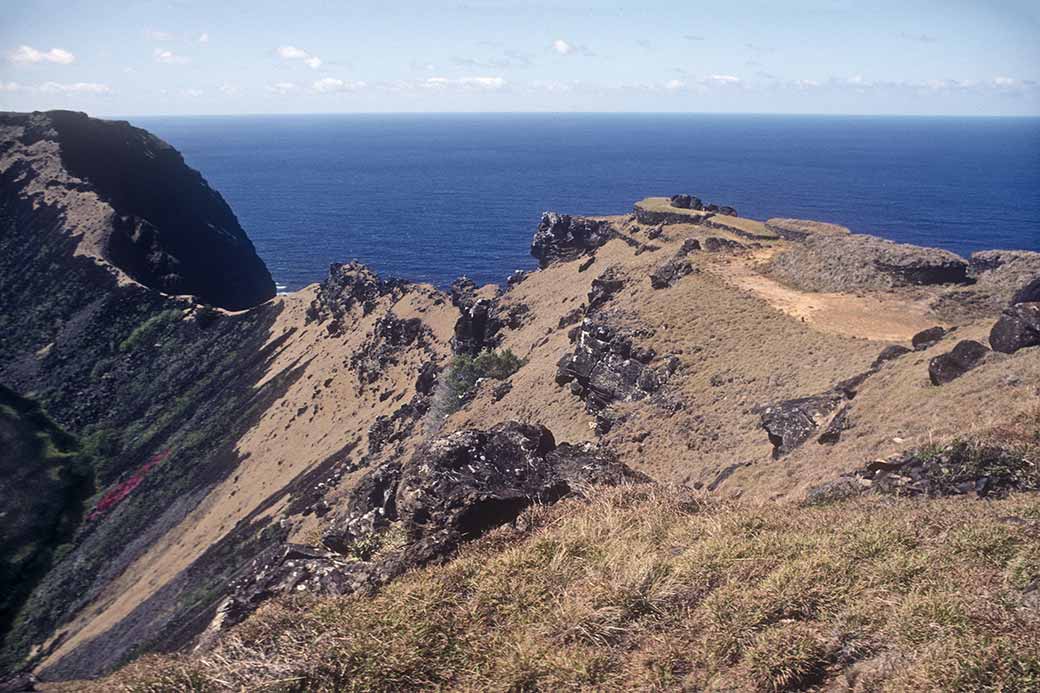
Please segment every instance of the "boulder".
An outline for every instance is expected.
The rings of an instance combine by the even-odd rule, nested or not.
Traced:
[[[908,353],[911,353],[912,350],[902,345],[891,345],[884,348],[872,364],[872,368],[876,370],[882,364],[888,361],[895,360]]]
[[[702,245],[703,249],[708,252],[731,252],[745,249],[745,246],[739,242],[724,238],[711,236],[703,240]]]
[[[624,283],[619,270],[613,266],[608,268],[598,277],[592,281],[590,292],[588,294],[588,310],[593,310],[610,300],[611,297],[623,288]]]
[[[586,319],[573,334],[574,350],[559,360],[555,379],[558,385],[571,385],[574,393],[585,400],[587,412],[598,413],[614,402],[623,401],[639,401],[657,392],[677,367],[670,364],[661,369],[650,368],[645,361],[652,359],[652,351],[633,347],[630,339],[605,324]]]
[[[671,206],[681,209],[702,210],[703,208],[703,203],[701,199],[695,196],[684,194],[671,196],[670,201]]]
[[[1011,301],[1012,306],[1023,303],[1040,303],[1040,276],[1029,282],[1015,293]]]
[[[549,212],[544,212],[531,244],[531,253],[538,261],[542,269],[556,262],[573,260],[601,246],[613,237],[614,233],[609,222]]]
[[[937,386],[951,382],[978,366],[990,350],[977,341],[969,340],[962,340],[949,352],[932,358],[929,364],[929,375],[932,383]]]
[[[533,503],[550,503],[594,485],[651,482],[649,478],[620,463],[612,452],[591,444],[557,444],[546,427],[510,421],[487,430],[463,430],[436,439],[419,448],[405,463],[393,459],[362,476],[322,538],[326,549],[294,544],[274,545],[253,560],[229,586],[229,594],[202,640],[210,640],[220,631],[241,622],[264,601],[275,596],[300,594],[343,595],[374,590],[409,569],[443,558],[463,543],[512,520]]]
[[[713,213],[726,216],[738,216],[737,212],[733,207],[727,206],[722,206],[715,204],[709,204],[704,207],[704,210]]]
[[[846,399],[841,393],[834,391],[818,395],[784,401],[758,409],[761,424],[766,431],[773,446],[773,458],[777,459],[793,450],[810,438],[819,427],[830,420],[831,416]]]
[[[685,257],[689,252],[700,248],[699,242],[695,239],[687,239],[677,253],[671,258],[657,267],[649,276],[651,286],[655,289],[663,289],[671,286],[681,278],[696,271],[696,267]]]
[[[935,326],[921,331],[913,336],[911,342],[915,351],[922,351],[927,349],[936,344],[946,335],[947,331],[943,327]]]
[[[698,251],[702,249],[702,247],[698,239],[690,238],[684,239],[684,241],[677,254],[684,256],[694,251]]]
[[[1011,354],[1023,348],[1040,345],[1040,302],[1028,302],[1014,305],[1006,309],[991,329],[989,340],[992,347],[995,351]]]

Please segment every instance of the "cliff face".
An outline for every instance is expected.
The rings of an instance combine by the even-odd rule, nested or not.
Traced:
[[[942,387],[929,384],[929,365],[963,340],[986,340],[999,309],[953,321],[936,314],[933,305],[965,302],[962,272],[950,282],[873,287],[869,271],[849,292],[820,293],[774,280],[767,272],[775,258],[808,256],[806,273],[830,262],[808,238],[821,227],[800,221],[790,238],[736,215],[696,215],[659,200],[630,215],[596,218],[546,214],[532,247],[543,268],[513,276],[506,290],[459,280],[450,291],[380,277],[358,263],[334,265],[324,282],[232,314],[166,290],[194,275],[181,269],[194,256],[168,242],[172,234],[231,251],[248,245],[223,202],[186,167],[166,177],[180,156],[140,130],[68,114],[5,115],[0,149],[0,353],[0,384],[37,398],[55,420],[89,446],[95,491],[64,549],[33,590],[5,642],[11,657],[26,657],[44,678],[65,679],[100,675],[143,652],[175,650],[214,639],[272,594],[341,593],[377,587],[402,569],[435,559],[536,502],[554,502],[590,481],[610,483],[649,477],[721,495],[786,500],[876,459],[964,431],[985,415],[1013,416],[1040,404],[1040,349],[1026,347],[1008,355],[988,352]],[[484,372],[459,391],[455,363],[473,369],[483,349],[511,350],[510,368]],[[991,299],[1021,279],[983,281],[980,269],[971,300]],[[918,269],[917,253],[885,259],[896,273]],[[206,232],[192,237],[192,219],[206,219]],[[643,221],[647,208],[669,216]]]
[[[6,194],[36,205],[55,199],[58,214],[64,212],[68,223],[57,226],[41,222],[37,214],[29,211],[19,223],[21,234],[63,234],[78,238],[78,251],[108,263],[143,285],[170,294],[192,294],[213,305],[237,311],[268,300],[276,293],[269,273],[223,198],[194,170],[188,167],[179,153],[157,137],[125,122],[97,120],[69,110],[29,114],[0,114],[0,184]],[[76,200],[57,201],[55,187],[79,193]],[[77,217],[89,214],[88,229],[76,228]],[[82,197],[96,197],[89,206]]]

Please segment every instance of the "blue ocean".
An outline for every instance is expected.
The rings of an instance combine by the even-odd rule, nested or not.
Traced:
[[[623,214],[641,197],[688,192],[710,201],[734,206],[742,216],[762,219],[778,216],[826,220],[897,241],[942,247],[964,255],[987,248],[1040,249],[1040,118],[949,118],[609,114],[437,114],[131,118],[177,147],[231,205],[282,289],[293,290],[323,278],[330,263],[358,258],[384,274],[445,285],[463,273],[480,283],[502,281],[514,269],[532,267],[528,244],[543,209],[582,214]]]

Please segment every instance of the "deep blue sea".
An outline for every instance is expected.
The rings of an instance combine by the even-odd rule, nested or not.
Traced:
[[[641,197],[685,192],[737,208],[741,215],[761,219],[777,216],[826,220],[894,240],[943,247],[965,255],[984,248],[1040,249],[1040,118],[946,118],[605,114],[441,115],[349,115],[132,118],[175,146],[229,202],[281,288],[295,289],[325,277],[329,263],[357,258],[385,274],[444,285],[463,273],[479,282],[502,281],[513,269],[533,266],[527,246],[543,209],[589,214],[625,213]]]

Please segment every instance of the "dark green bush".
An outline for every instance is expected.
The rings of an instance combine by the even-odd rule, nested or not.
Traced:
[[[501,351],[485,350],[476,356],[462,355],[455,356],[446,376],[449,398],[449,407],[451,411],[457,410],[471,393],[479,379],[488,378],[496,380],[506,380],[524,365],[524,361],[508,349]]]

